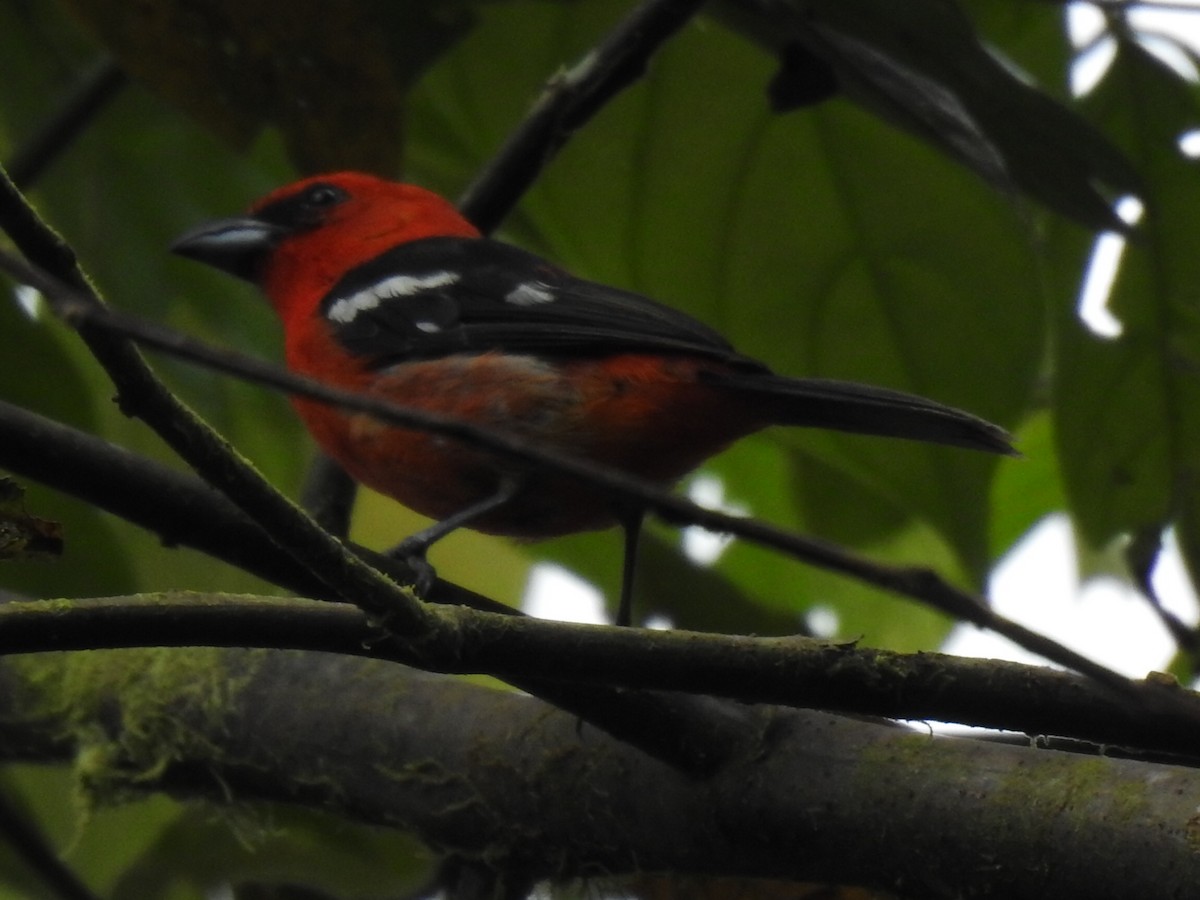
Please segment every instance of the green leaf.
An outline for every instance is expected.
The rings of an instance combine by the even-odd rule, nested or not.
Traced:
[[[1015,74],[996,49],[983,46],[958,4],[936,0],[914,0],[900,5],[888,0],[818,0],[806,4],[768,5],[746,0],[728,0],[733,20],[765,45],[776,49],[796,41],[832,67],[842,92],[855,103],[925,141],[1004,191],[1020,191],[1092,228],[1121,227],[1108,202],[1105,191],[1128,192],[1137,189],[1137,173],[1104,136],[1079,116]]]
[[[115,900],[141,900],[160,897],[206,897],[218,886],[249,881],[271,884],[301,885],[343,897],[378,897],[407,895],[429,877],[429,853],[412,838],[394,830],[357,825],[302,809],[260,805],[245,807],[234,814],[192,806],[183,808],[180,816],[159,831],[156,839],[124,869],[109,895]]]
[[[183,807],[163,795],[104,809],[87,809],[79,791],[78,775],[67,766],[17,764],[6,766],[3,773],[3,788],[9,802],[16,806],[43,835],[51,847],[58,850],[65,864],[86,884],[102,896],[109,896],[112,885],[126,868],[143,853],[180,814]],[[22,892],[11,896],[24,898],[60,896],[48,894],[44,886],[28,881],[24,864],[16,860],[5,860],[0,847],[0,880],[19,885]]]
[[[998,559],[1012,547],[1025,533],[1050,512],[1066,509],[1067,503],[1062,483],[1051,416],[1045,410],[1030,418],[1016,434],[1015,444],[1023,454],[1021,458],[1003,460],[999,468],[992,490],[990,541],[993,559]]]
[[[1193,574],[1200,570],[1200,517],[1200,385],[1194,375],[1200,359],[1200,315],[1195,286],[1200,283],[1200,258],[1195,249],[1200,238],[1195,212],[1200,206],[1200,190],[1195,161],[1184,158],[1176,143],[1183,132],[1195,126],[1200,112],[1192,86],[1134,42],[1124,41],[1114,65],[1088,104],[1126,146],[1145,174],[1147,215],[1134,241],[1129,244],[1109,305],[1124,329],[1118,338],[1105,338],[1090,333],[1065,305],[1057,317],[1059,354],[1055,388],[1055,416],[1066,489],[1079,530],[1092,547],[1102,547],[1119,535],[1177,522],[1181,547]]]
[[[1043,3],[1013,3],[1006,0],[963,0],[960,4],[974,24],[985,47],[1001,47],[1005,57],[1030,76],[1041,89],[1064,103],[1072,102],[1068,91],[1068,79],[1072,57],[1066,27],[1066,11],[1063,5],[1055,2]],[[1072,112],[1077,115],[1083,114],[1072,106]]]

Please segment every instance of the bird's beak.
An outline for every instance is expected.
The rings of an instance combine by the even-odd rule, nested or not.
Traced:
[[[252,283],[257,283],[264,263],[268,255],[287,231],[280,226],[254,218],[244,217],[216,220],[202,225],[185,233],[170,245],[170,250],[177,254],[209,265]]]

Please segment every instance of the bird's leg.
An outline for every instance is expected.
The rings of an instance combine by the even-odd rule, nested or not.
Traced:
[[[632,605],[639,541],[644,515],[644,511],[639,508],[635,511],[625,512],[619,517],[624,539],[623,546],[624,550],[620,597],[616,621],[617,626],[630,626],[632,621]]]
[[[349,533],[357,486],[352,477],[332,458],[319,453],[310,467],[305,479],[300,498],[301,506],[327,531],[340,538],[345,538]]]
[[[474,521],[509,502],[518,494],[524,483],[524,478],[512,475],[503,475],[500,479],[494,492],[484,498],[406,538],[388,551],[387,555],[403,561],[413,569],[415,576],[413,587],[418,596],[426,596],[437,575],[425,556],[432,545],[457,529],[469,525]]]

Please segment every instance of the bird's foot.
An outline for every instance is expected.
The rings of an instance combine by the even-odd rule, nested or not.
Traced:
[[[428,561],[426,557],[428,547],[424,542],[411,539],[403,540],[385,554],[402,562],[410,568],[413,579],[411,585],[413,592],[420,598],[424,599],[432,588],[437,576],[435,568]]]

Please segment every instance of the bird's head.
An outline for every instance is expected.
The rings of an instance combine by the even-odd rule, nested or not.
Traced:
[[[348,271],[398,245],[423,238],[447,236],[476,237],[479,233],[447,200],[423,188],[353,171],[310,177],[278,189],[253,203],[245,216],[210,221],[182,235],[171,245],[172,252],[204,263],[260,286],[284,316],[289,312],[282,304],[315,303]]]

